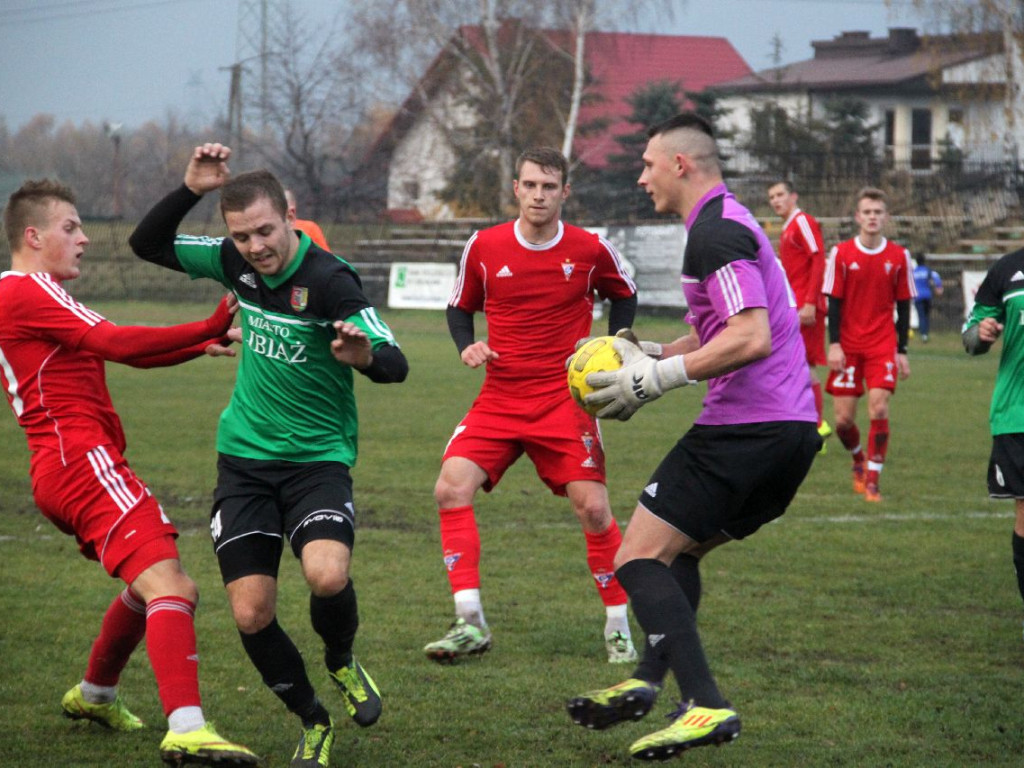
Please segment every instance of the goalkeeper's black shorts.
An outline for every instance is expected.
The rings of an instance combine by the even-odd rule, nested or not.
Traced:
[[[821,438],[813,422],[784,421],[730,425],[694,425],[669,452],[652,476],[638,500],[645,508],[696,542],[701,543],[723,533],[734,539],[742,539],[783,514],[803,481],[821,445]]]

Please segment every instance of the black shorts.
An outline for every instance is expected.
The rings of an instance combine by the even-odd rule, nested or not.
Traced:
[[[987,477],[989,495],[994,498],[1005,498],[1024,499],[1024,434],[1018,433],[994,435]]]
[[[288,541],[295,556],[300,557],[303,546],[309,541],[323,539],[339,541],[352,549],[354,541],[355,514],[352,495],[352,480],[347,466],[339,462],[323,461],[304,463],[248,459],[218,454],[218,479],[211,516],[211,534],[225,584],[244,576],[257,574],[277,576],[284,540]]]
[[[742,539],[785,512],[809,470],[821,445],[821,439],[814,424],[809,422],[766,422],[723,426],[694,425],[673,447],[652,476],[639,501],[648,510],[696,542],[703,543],[723,532],[733,539]]]

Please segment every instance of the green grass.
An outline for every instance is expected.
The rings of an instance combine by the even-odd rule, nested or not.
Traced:
[[[705,559],[701,627],[708,655],[723,690],[745,718],[742,739],[722,749],[695,750],[680,761],[693,766],[1019,766],[1024,730],[1017,706],[1024,655],[1021,606],[1010,559],[1011,503],[987,500],[984,477],[989,445],[987,410],[997,356],[969,359],[952,333],[911,347],[913,373],[892,402],[892,437],[879,505],[868,505],[850,492],[848,459],[833,438],[787,514],[751,539],[719,549]],[[661,726],[675,694],[673,682],[648,719],[595,734],[571,725],[563,702],[577,692],[617,682],[628,671],[606,664],[601,643],[603,612],[586,569],[583,541],[565,500],[550,496],[525,460],[516,465],[493,494],[479,497],[484,602],[495,638],[494,650],[479,661],[444,668],[426,660],[419,649],[446,630],[452,607],[442,566],[432,491],[442,447],[476,392],[482,376],[459,365],[439,312],[387,313],[412,364],[409,380],[401,386],[375,386],[360,380],[361,458],[354,472],[360,525],[353,567],[362,613],[356,650],[383,690],[385,715],[371,730],[340,722],[334,765],[442,767],[627,766],[630,741]],[[59,717],[59,697],[80,677],[98,620],[118,586],[39,515],[31,500],[23,438],[12,417],[0,418],[0,711],[4,737],[0,765],[152,766],[164,724],[149,664],[141,648],[126,670],[121,689],[151,729],[133,735],[115,735]],[[108,365],[109,385],[128,432],[128,457],[179,526],[182,559],[204,594],[197,618],[204,707],[223,733],[253,747],[272,768],[287,766],[299,729],[245,658],[230,618],[205,526],[213,481],[216,419],[230,392],[234,362],[203,359],[175,368],[144,372]],[[699,391],[673,392],[625,424],[604,424],[611,501],[624,525],[649,474],[699,410]],[[293,558],[284,558],[278,615],[304,652],[314,683],[337,716],[345,714],[320,665],[320,648],[307,620],[307,594]],[[201,316],[208,307],[118,303],[98,307],[119,322],[165,322]],[[665,340],[683,329],[668,320],[640,319],[640,336]]]

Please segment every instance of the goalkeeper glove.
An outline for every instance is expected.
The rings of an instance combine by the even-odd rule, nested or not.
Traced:
[[[596,390],[585,396],[584,401],[589,405],[599,405],[607,403],[597,414],[598,418],[615,418],[622,421],[628,420],[641,406],[656,399],[669,389],[698,383],[687,376],[683,355],[673,356],[665,360],[656,360],[646,354],[639,345],[628,339],[620,336],[612,344],[623,360],[623,366],[616,371],[591,373],[587,377],[585,382]]]
[[[663,353],[663,345],[657,342],[638,340],[631,328],[624,328],[615,333],[616,337],[626,339],[637,345],[647,355],[657,360],[661,358]]]

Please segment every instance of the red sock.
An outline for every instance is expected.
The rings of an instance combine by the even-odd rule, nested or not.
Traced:
[[[870,425],[868,443],[868,458],[869,462],[866,482],[877,486],[879,482],[879,476],[886,457],[889,437],[889,419],[872,419]]]
[[[121,673],[132,653],[145,635],[146,627],[146,608],[142,601],[126,587],[111,603],[104,616],[99,634],[93,644],[84,678],[87,682],[100,686],[116,686]]]
[[[855,463],[863,463],[866,459],[865,455],[860,444],[860,433],[855,423],[847,427],[836,427],[836,434],[842,444],[851,454]]]
[[[596,534],[585,532],[588,565],[595,580],[602,601],[606,606],[627,604],[628,600],[627,595],[615,576],[613,561],[622,539],[620,529],[615,519],[604,532]]]
[[[481,546],[472,505],[439,510],[441,540],[445,566],[453,594],[464,589],[480,589],[479,566]]]
[[[168,596],[153,599],[148,603],[146,611],[146,626],[147,650],[158,686],[158,690],[165,716],[178,708],[188,706],[201,706],[198,678],[198,661],[194,623],[195,605],[182,597]]]
[[[821,427],[823,420],[823,396],[821,383],[816,380],[812,380],[812,392],[818,418],[817,426]]]
[[[870,425],[868,443],[868,455],[869,461],[879,463],[884,463],[886,455],[889,436],[889,423],[888,419],[872,419]]]

